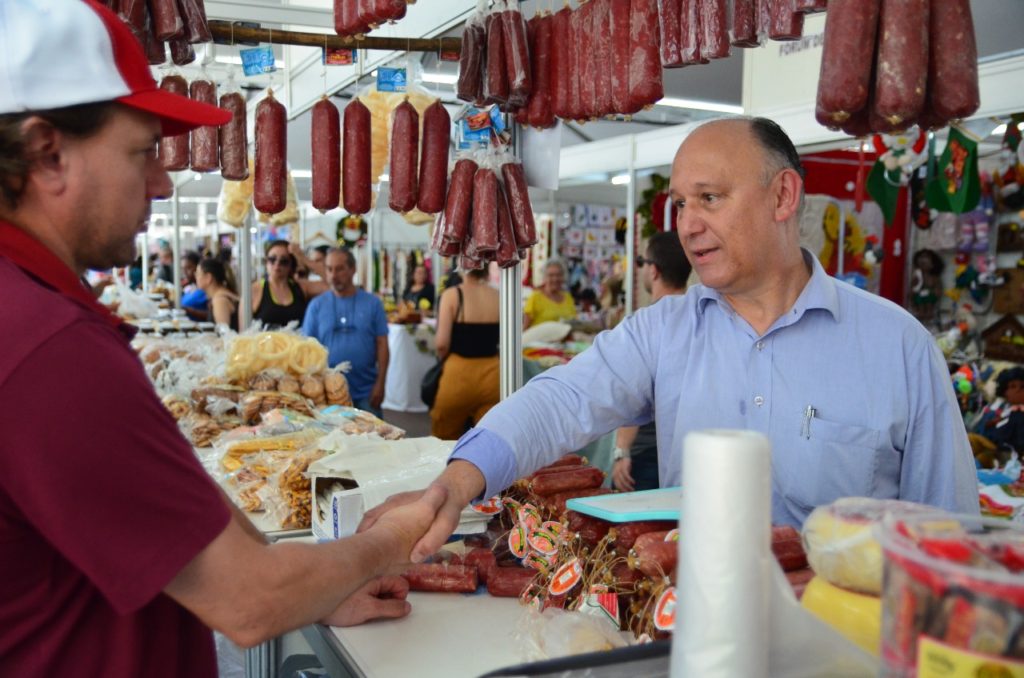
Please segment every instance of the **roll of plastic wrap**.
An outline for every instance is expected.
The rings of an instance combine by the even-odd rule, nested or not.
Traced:
[[[679,608],[671,656],[671,675],[707,678],[762,677],[768,675],[769,661],[770,563],[771,470],[769,440],[763,435],[750,431],[711,430],[688,433],[684,441],[682,506],[680,520],[678,600]]]

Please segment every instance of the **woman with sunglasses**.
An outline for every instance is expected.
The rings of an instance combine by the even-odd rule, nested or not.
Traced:
[[[322,281],[296,280],[297,263],[288,242],[283,240],[276,240],[269,243],[266,250],[267,276],[252,285],[253,313],[253,320],[260,320],[266,328],[271,329],[285,326],[292,322],[302,323],[308,300],[318,295],[328,288]]]

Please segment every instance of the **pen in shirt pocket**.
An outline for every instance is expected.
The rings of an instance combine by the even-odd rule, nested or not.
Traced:
[[[810,439],[810,432],[811,420],[816,416],[817,410],[811,405],[807,405],[804,411],[803,418],[802,434],[806,439]]]

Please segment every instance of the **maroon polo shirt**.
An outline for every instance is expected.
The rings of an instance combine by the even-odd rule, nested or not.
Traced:
[[[73,272],[41,244],[10,224],[0,222],[0,676],[217,676],[212,634],[196,617],[161,592],[174,576],[225,528],[231,515],[222,497],[159,400],[128,340],[133,332],[92,297]]]

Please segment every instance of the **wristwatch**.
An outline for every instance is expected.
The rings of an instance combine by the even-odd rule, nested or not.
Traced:
[[[631,457],[629,449],[624,449],[619,447],[615,447],[612,453],[614,462],[623,459],[628,459]]]

